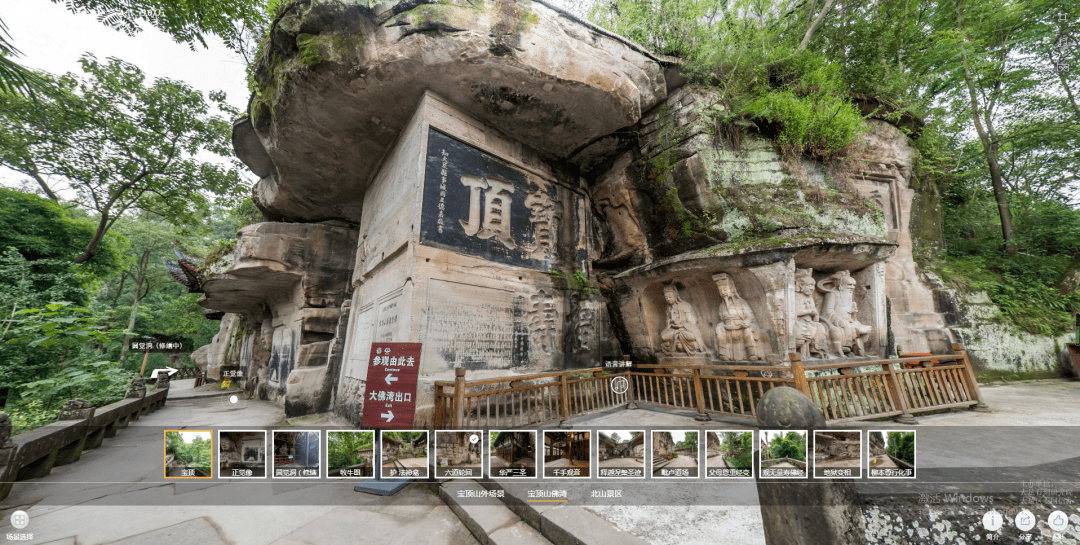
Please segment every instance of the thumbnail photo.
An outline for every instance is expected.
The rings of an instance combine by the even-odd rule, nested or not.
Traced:
[[[706,477],[713,478],[742,478],[753,477],[753,445],[753,431],[706,431]]]
[[[535,478],[537,474],[536,445],[536,431],[492,431],[489,436],[489,473],[491,477],[506,478]]]
[[[402,477],[427,479],[429,475],[428,435],[426,431],[417,431],[381,431],[381,473],[384,478]]]
[[[652,431],[652,467],[653,477],[660,478],[693,478],[699,476],[699,446],[698,441],[699,431],[676,430],[672,431]]]
[[[274,459],[273,478],[318,478],[320,474],[320,431],[273,431],[273,453]]]
[[[232,478],[263,478],[267,477],[266,466],[266,432],[261,430],[245,430],[241,431],[219,431],[219,477]]]
[[[374,455],[375,435],[374,431],[327,431],[327,457],[328,477],[374,477]]]
[[[482,443],[483,431],[435,431],[435,450],[436,478],[478,478],[482,476]]]
[[[641,430],[632,431],[622,430],[598,430],[598,444],[597,465],[600,477],[609,478],[645,478],[645,433]]]
[[[590,478],[591,441],[590,432],[566,432],[544,431],[544,477],[553,478]]]
[[[915,431],[907,430],[885,430],[881,431],[869,431],[868,436],[868,478],[916,478],[915,466],[916,442]]]
[[[164,442],[165,478],[212,478],[213,474],[212,467],[213,445],[212,434],[211,430],[165,430],[164,435]]]
[[[761,430],[760,474],[762,478],[807,478],[807,431],[773,431]]]
[[[814,433],[814,478],[861,478],[862,457],[861,431],[820,431]]]

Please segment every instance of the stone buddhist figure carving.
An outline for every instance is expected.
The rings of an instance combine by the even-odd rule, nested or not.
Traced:
[[[820,321],[820,314],[813,296],[816,288],[816,283],[812,276],[812,269],[797,269],[795,275],[795,317],[794,336],[797,350],[803,359],[815,358],[823,359],[829,356],[827,349],[828,331],[825,324]]]
[[[726,273],[719,273],[712,276],[720,293],[719,322],[716,328],[719,354],[721,359],[740,361],[764,359],[764,352],[760,342],[761,337],[760,332],[755,324],[753,312],[750,306],[738,293],[730,276]]]
[[[823,308],[821,319],[828,326],[830,350],[836,356],[865,356],[865,344],[872,330],[870,326],[862,324],[857,319],[858,307],[852,296],[856,282],[851,276],[849,271],[839,271],[817,283],[818,289],[825,293]]]
[[[698,327],[696,315],[690,304],[681,300],[678,290],[674,285],[665,285],[663,289],[664,297],[667,304],[664,327],[661,333],[661,350],[663,354],[670,357],[680,353],[690,356],[701,354],[704,350],[701,333]]]

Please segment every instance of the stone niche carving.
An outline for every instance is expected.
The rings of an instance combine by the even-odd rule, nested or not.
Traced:
[[[719,359],[740,361],[764,359],[764,350],[761,331],[757,325],[751,307],[738,293],[730,275],[726,273],[718,273],[711,276],[720,293],[719,320],[716,329],[718,352]]]
[[[866,344],[872,331],[872,327],[861,323],[858,318],[859,309],[854,297],[854,290],[857,283],[849,271],[841,270],[818,282],[816,287],[825,294],[821,316],[821,320],[828,326],[829,338],[829,349],[832,354],[838,356],[866,356]]]
[[[795,314],[794,331],[795,347],[803,359],[815,358],[819,359],[828,358],[827,346],[828,336],[827,324],[820,322],[820,314],[814,298],[816,283],[812,275],[812,269],[797,269],[795,276]]]
[[[705,352],[702,335],[699,329],[696,313],[689,303],[682,301],[677,286],[670,284],[663,287],[664,300],[667,306],[665,317],[660,335],[660,349],[664,355],[670,357],[678,355],[697,356]]]

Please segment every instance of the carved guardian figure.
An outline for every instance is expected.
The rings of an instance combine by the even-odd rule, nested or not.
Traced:
[[[820,322],[820,315],[813,296],[816,288],[816,283],[812,276],[812,269],[797,269],[795,275],[795,317],[794,336],[797,350],[803,359],[815,358],[822,359],[829,357],[827,349],[828,331],[825,325]]]
[[[738,293],[730,276],[726,273],[719,273],[712,276],[720,293],[721,299],[719,310],[719,323],[716,327],[718,346],[721,359],[740,361],[765,359],[760,341],[760,332],[755,324],[751,307]]]
[[[677,353],[688,355],[696,355],[704,352],[701,333],[697,325],[697,319],[693,309],[689,304],[681,300],[677,288],[673,285],[666,285],[663,289],[664,297],[667,304],[665,326],[661,333],[661,351],[667,356],[673,356]]]
[[[828,325],[831,352],[838,356],[865,356],[865,344],[872,330],[870,326],[862,324],[856,318],[858,309],[853,297],[853,293],[856,282],[851,276],[849,271],[839,271],[817,283],[818,289],[824,292],[825,296],[821,320]]]

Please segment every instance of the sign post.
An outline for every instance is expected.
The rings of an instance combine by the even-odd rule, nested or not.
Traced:
[[[372,343],[367,375],[362,418],[362,427],[389,429],[411,429],[414,422],[421,347],[421,343]]]
[[[421,350],[421,343],[372,343],[368,367],[365,396],[361,423],[363,427],[376,429],[375,458],[375,477],[353,486],[355,491],[381,495],[392,495],[408,484],[413,479],[381,479],[381,472],[381,429],[411,429],[414,423],[417,389]]]

